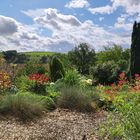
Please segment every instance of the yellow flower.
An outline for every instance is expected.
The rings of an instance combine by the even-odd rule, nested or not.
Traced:
[[[88,79],[87,81],[86,79],[86,83],[90,85],[92,85],[92,79]]]
[[[54,85],[54,82],[51,82],[50,85]]]
[[[12,67],[16,67],[18,65],[16,64],[11,63],[10,66]]]

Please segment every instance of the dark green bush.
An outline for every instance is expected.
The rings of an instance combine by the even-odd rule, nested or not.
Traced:
[[[49,64],[49,72],[50,76],[49,76],[52,82],[54,82],[58,80],[59,79],[63,78],[65,74],[64,68],[62,62],[59,60],[61,59],[59,59],[55,56],[53,56],[50,61]]]
[[[118,76],[121,72],[120,67],[112,61],[110,61],[102,64],[98,64],[95,66],[91,68],[91,75],[93,76],[93,80],[96,82],[93,84],[100,84],[98,83],[103,84],[109,84],[113,83],[117,81],[119,76]]]
[[[92,98],[84,93],[80,90],[74,87],[63,87],[65,88],[61,89],[61,93],[59,98],[58,99],[58,106],[62,108],[66,108],[72,110],[74,110],[82,112],[89,112],[93,111],[94,113],[95,109],[96,108],[92,107],[91,102],[92,104]]]
[[[9,63],[15,63],[15,62],[17,58],[18,54],[16,50],[9,50],[1,53],[3,54],[5,60]]]
[[[38,71],[35,73],[41,74],[45,74],[46,72],[46,68],[44,66],[40,65],[39,68],[38,66],[36,71]]]
[[[96,58],[95,50],[90,48],[88,45],[89,44],[84,43],[80,43],[82,44],[78,45],[78,47],[75,47],[72,51],[68,52],[68,56],[69,60],[72,64],[73,65],[77,68],[80,74],[89,74],[89,68],[93,65],[95,64]]]
[[[29,91],[33,92],[40,95],[47,95],[47,85],[45,84],[40,84],[36,82],[32,82],[35,83],[31,85]]]

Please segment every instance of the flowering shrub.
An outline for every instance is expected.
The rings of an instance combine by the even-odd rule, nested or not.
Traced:
[[[32,74],[30,75],[29,76],[29,80],[33,81],[34,83],[32,87],[31,86],[31,91],[32,91],[36,93],[43,94],[43,95],[46,94],[47,90],[46,92],[46,84],[49,80],[48,76],[44,74]]]
[[[46,84],[49,80],[50,79],[46,76],[48,75],[42,74],[31,74],[30,76],[29,74],[29,79],[36,82],[38,84]]]
[[[9,74],[5,72],[1,71],[0,72],[0,92],[3,92],[11,87],[11,83]]]

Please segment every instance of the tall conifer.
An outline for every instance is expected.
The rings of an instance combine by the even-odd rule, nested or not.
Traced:
[[[130,68],[130,72],[131,78],[133,78],[135,74],[140,74],[140,23],[135,22],[133,26],[132,38],[131,42],[132,40],[131,49],[131,53]]]

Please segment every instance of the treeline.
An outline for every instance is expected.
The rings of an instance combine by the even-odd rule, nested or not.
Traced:
[[[128,73],[129,69],[130,55],[130,49],[124,49],[120,46],[114,45],[113,47],[109,48],[110,47],[105,47],[104,50],[101,51],[97,53],[95,53],[94,49],[89,48],[87,44],[81,44],[73,50],[68,53],[68,58],[71,64],[71,65],[75,66],[78,71],[83,75],[89,75],[91,76],[93,80],[93,84],[95,85],[100,83],[101,84],[110,84],[118,81],[119,74],[123,72]]]
[[[33,59],[34,59],[31,55],[24,53],[19,53],[15,50],[7,50],[9,51],[5,51],[1,52],[1,56],[5,59],[7,63],[22,64],[24,64],[28,62]],[[48,61],[48,56],[44,55],[37,58],[35,56],[35,59],[37,59],[41,62],[39,63],[47,63]]]
[[[80,44],[71,51],[66,54],[62,53],[57,53],[52,55],[37,57],[39,56],[31,56],[27,55],[24,53],[18,53],[17,51],[13,50],[2,52],[3,56],[7,62],[8,63],[25,64],[30,65],[35,63],[33,62],[40,64],[47,64],[51,59],[54,56],[60,59],[64,67],[65,71],[69,70],[70,69],[76,69],[81,75],[85,75],[88,76],[93,79],[93,84],[99,84],[97,83],[104,84],[109,84],[114,82],[118,80],[118,75],[122,72],[123,72],[127,73],[129,68],[130,53],[130,49],[124,49],[120,46],[115,45],[112,47],[104,47],[104,49],[103,50],[99,52],[95,52],[95,50],[91,48],[85,43],[81,43],[83,44]]]

